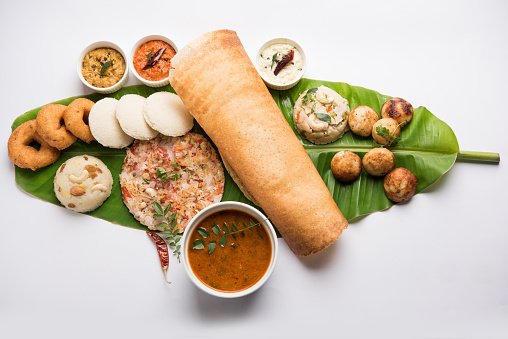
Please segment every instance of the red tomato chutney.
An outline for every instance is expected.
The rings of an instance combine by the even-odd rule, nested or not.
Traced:
[[[136,71],[145,80],[156,81],[164,79],[169,76],[170,65],[170,61],[176,53],[174,49],[167,42],[160,40],[150,40],[139,46],[136,50],[133,57],[133,64]],[[158,58],[157,53],[165,47],[164,51]],[[154,62],[154,60],[157,56],[157,58]]]
[[[253,217],[243,212],[235,210],[225,210],[213,214],[207,217],[193,229],[189,241],[187,253],[189,264],[193,272],[202,283],[214,289],[226,292],[236,292],[249,288],[261,279],[266,272],[270,264],[272,255],[272,243],[268,233],[262,225]],[[211,252],[210,243],[216,243],[214,247]],[[233,233],[236,228],[238,233]],[[230,234],[225,236],[226,232]]]

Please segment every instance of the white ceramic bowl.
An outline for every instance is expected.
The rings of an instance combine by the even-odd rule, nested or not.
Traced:
[[[304,52],[301,46],[296,42],[290,39],[286,38],[274,38],[264,43],[258,51],[255,58],[254,63],[259,74],[267,86],[273,89],[280,90],[284,90],[289,89],[293,87],[300,81],[304,74],[306,65],[306,57]],[[273,82],[264,75],[260,68],[260,66],[258,63],[258,58],[264,49],[274,44],[288,44],[294,46],[296,50],[300,53],[302,60],[302,69],[294,80],[289,83],[282,85]]]
[[[182,238],[183,258],[184,267],[187,274],[195,285],[204,292],[217,297],[228,298],[236,298],[248,295],[259,289],[269,278],[274,269],[278,253],[278,243],[276,234],[274,229],[268,218],[252,206],[238,202],[227,201],[211,205],[202,210],[191,219],[185,230]],[[225,210],[237,210],[248,214],[261,223],[270,237],[272,249],[272,257],[268,268],[262,278],[249,288],[234,292],[222,291],[214,289],[201,282],[192,269],[188,260],[187,251],[192,249],[192,240],[190,237],[194,228],[198,226],[206,217],[217,212]]]
[[[176,45],[173,41],[166,37],[159,35],[149,35],[137,41],[133,48],[131,52],[129,63],[130,63],[130,67],[134,75],[139,81],[148,86],[153,87],[161,87],[169,84],[169,76],[163,79],[155,81],[148,80],[142,77],[136,70],[133,64],[134,60],[134,55],[137,49],[143,44],[148,41],[155,40],[161,40],[169,44],[173,48],[175,52],[178,52]]]
[[[128,60],[123,50],[117,45],[111,42],[107,41],[98,41],[87,46],[82,52],[78,61],[77,68],[77,72],[80,79],[84,85],[96,92],[105,94],[112,93],[117,91],[127,82],[128,78],[129,69],[128,64]],[[82,62],[86,54],[91,51],[98,48],[112,48],[116,50],[123,56],[126,66],[125,72],[121,79],[116,83],[109,87],[102,88],[93,86],[85,80],[81,72]]]

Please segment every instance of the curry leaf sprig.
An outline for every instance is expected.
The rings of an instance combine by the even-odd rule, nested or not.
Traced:
[[[238,226],[234,223],[229,224],[225,222],[222,227],[217,224],[212,225],[211,230],[216,236],[220,237],[218,244],[222,248],[226,247],[228,241],[228,237],[232,236],[233,240],[230,244],[230,246],[235,247],[239,246],[233,241],[237,239],[237,235],[245,236],[245,231],[249,230],[254,233],[254,227],[260,226],[260,223],[250,219],[248,225],[244,222],[242,222],[242,228],[238,228]],[[217,246],[217,242],[215,240],[211,240],[205,245],[206,239],[210,238],[210,233],[203,227],[199,227],[197,231],[201,239],[197,239],[193,242],[192,249],[197,250],[202,250],[206,247],[208,251],[208,254],[213,254]],[[261,233],[257,232],[259,236],[262,237]]]
[[[164,208],[158,203],[154,201],[153,206],[155,211],[154,218],[159,221],[155,226],[159,229],[166,229],[160,233],[173,251],[172,253],[177,256],[178,261],[180,262],[181,250],[181,243],[180,245],[181,235],[178,231],[177,224],[177,212],[170,213],[171,205],[170,203]]]

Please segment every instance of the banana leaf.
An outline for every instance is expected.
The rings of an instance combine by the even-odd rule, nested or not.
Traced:
[[[370,138],[360,138],[349,132],[335,142],[325,145],[315,145],[302,138],[294,127],[292,116],[293,107],[298,95],[306,89],[325,85],[335,90],[349,101],[351,109],[359,105],[369,105],[379,113],[382,105],[390,97],[371,90],[342,83],[306,79],[302,79],[296,87],[286,91],[270,91],[279,108],[308,153],[345,217],[350,221],[362,216],[389,208],[393,203],[384,195],[382,178],[374,178],[363,172],[358,180],[350,184],[342,184],[335,180],[330,169],[331,158],[338,150],[351,150],[362,156],[369,150],[379,146]],[[459,146],[453,130],[424,107],[417,107],[415,111],[413,121],[401,131],[401,140],[391,150],[396,154],[396,165],[408,168],[415,174],[418,180],[417,192],[421,192],[435,182],[451,168],[459,156],[462,160],[499,162],[499,155],[492,153],[459,153]],[[112,149],[103,147],[97,143],[88,144],[78,141],[63,152],[58,161],[48,167],[35,171],[15,167],[15,180],[19,187],[26,192],[47,202],[60,205],[53,191],[53,178],[56,171],[63,162],[76,155],[87,154],[100,158],[110,169],[114,179],[118,178],[122,166],[126,151],[121,149]],[[148,229],[135,220],[123,203],[118,180],[115,179],[111,195],[102,206],[87,214],[121,225],[142,230]],[[146,97],[157,91],[175,91],[169,86],[156,89],[141,85],[126,87],[110,95],[94,94],[82,96],[95,101],[107,96],[119,99],[126,94],[138,94]],[[239,201],[252,204],[241,192],[229,175],[225,173],[226,181],[222,200]],[[29,111],[18,117],[12,124],[12,129],[37,116],[40,107]],[[196,123],[192,131],[206,136],[206,132]],[[78,97],[72,97],[55,102],[66,105]]]

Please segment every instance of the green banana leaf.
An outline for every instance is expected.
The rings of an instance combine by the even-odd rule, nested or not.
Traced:
[[[393,204],[384,194],[382,179],[372,177],[363,172],[358,180],[351,184],[344,185],[335,180],[330,170],[330,160],[338,150],[351,150],[362,156],[371,148],[378,147],[371,138],[360,138],[349,132],[336,142],[325,145],[315,145],[300,137],[294,126],[292,119],[292,111],[294,103],[301,92],[308,88],[324,85],[335,90],[349,101],[351,109],[359,105],[369,105],[379,113],[382,105],[389,97],[371,90],[342,83],[304,79],[295,87],[286,91],[271,91],[272,96],[281,109],[284,116],[307,151],[345,217],[349,220],[388,208]],[[417,107],[415,111],[413,121],[401,131],[401,141],[390,149],[396,154],[396,164],[410,169],[418,179],[417,193],[435,182],[452,167],[459,153],[459,146],[454,133],[448,125],[436,117],[424,107]],[[114,178],[118,178],[126,151],[102,147],[97,143],[88,144],[79,141],[64,151],[58,161],[48,167],[35,171],[15,167],[15,180],[21,189],[34,196],[54,204],[60,205],[53,191],[53,178],[56,171],[63,162],[76,155],[87,154],[100,158],[109,168]],[[115,179],[111,195],[101,207],[88,214],[114,223],[142,230],[148,229],[134,219],[122,202],[122,198],[118,180]],[[96,101],[107,96],[119,99],[126,94],[138,94],[146,97],[157,91],[174,91],[171,87],[153,88],[141,85],[126,87],[110,95],[92,94],[83,97]],[[241,192],[227,173],[222,201],[231,200],[253,204]],[[12,123],[12,130],[24,122],[37,116],[40,106],[20,116]],[[465,159],[491,161],[497,155],[464,154]],[[78,97],[72,97],[56,102],[66,105]],[[207,135],[196,123],[192,131]]]

